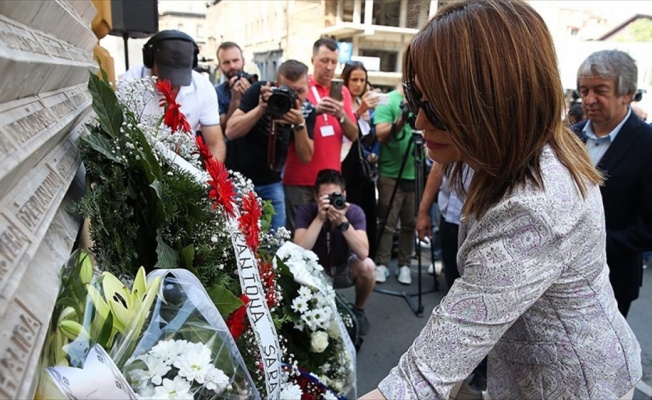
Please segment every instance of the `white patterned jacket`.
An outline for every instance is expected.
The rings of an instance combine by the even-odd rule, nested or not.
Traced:
[[[447,399],[453,385],[467,377],[478,363],[488,354],[488,394],[493,399],[613,399],[624,396],[642,377],[639,343],[618,309],[609,280],[605,249],[606,233],[601,195],[598,186],[589,187],[586,199],[582,198],[567,169],[560,163],[551,149],[546,147],[540,157],[545,190],[528,185],[513,192],[487,211],[480,220],[463,220],[460,229],[458,260],[461,278],[457,279],[448,294],[434,310],[426,326],[390,373],[378,386],[387,399]]]

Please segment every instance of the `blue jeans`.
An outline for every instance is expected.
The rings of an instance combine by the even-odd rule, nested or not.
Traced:
[[[271,228],[276,231],[281,227],[285,227],[286,223],[285,198],[282,182],[277,182],[266,185],[255,185],[254,190],[262,200],[269,200],[271,201],[275,211],[275,215],[272,216],[271,224]]]

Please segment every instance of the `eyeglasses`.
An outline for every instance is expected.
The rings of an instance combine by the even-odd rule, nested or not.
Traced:
[[[414,81],[403,83],[404,92],[410,111],[416,116],[420,109],[424,111],[426,116],[431,124],[436,128],[443,131],[448,131],[447,127],[440,117],[436,113],[431,103],[427,100],[422,100],[422,94],[416,87]]]

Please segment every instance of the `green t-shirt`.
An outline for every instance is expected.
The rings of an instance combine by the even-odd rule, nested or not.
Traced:
[[[381,145],[379,157],[379,175],[390,178],[398,179],[398,175],[404,155],[411,139],[412,131],[409,125],[406,123],[401,131],[396,133],[396,140],[392,139],[387,143]],[[389,104],[377,106],[374,113],[374,124],[391,123],[398,119],[401,114],[401,104],[403,101],[403,96],[397,91],[393,91],[389,93]],[[414,156],[414,146],[411,145],[404,169],[401,175],[401,179],[415,179]]]

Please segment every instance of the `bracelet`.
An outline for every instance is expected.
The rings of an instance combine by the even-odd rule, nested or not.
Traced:
[[[339,120],[339,123],[342,124],[344,123],[346,114],[344,113],[343,113]]]

